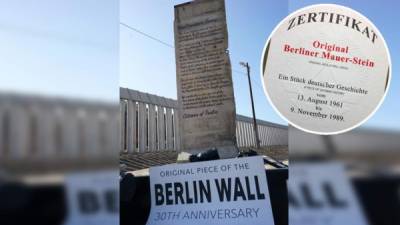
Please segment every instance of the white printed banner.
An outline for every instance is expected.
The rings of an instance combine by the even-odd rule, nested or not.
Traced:
[[[150,168],[151,212],[146,225],[185,225],[189,224],[196,225],[213,225],[222,224],[241,225],[245,224],[260,225],[274,225],[266,175],[262,158],[260,157],[248,157],[195,163],[175,164]]]
[[[341,163],[297,163],[291,165],[289,172],[288,190],[289,202],[289,224],[294,225],[341,225],[345,224],[358,225],[365,225],[367,224],[363,215],[348,178],[345,174],[344,167]]]
[[[98,171],[94,172],[77,173],[68,175],[65,180],[65,187],[68,212],[65,225],[100,225],[119,224],[119,194],[118,190],[119,186],[119,175],[118,171]]]

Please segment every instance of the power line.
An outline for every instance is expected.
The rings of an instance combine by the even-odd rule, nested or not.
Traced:
[[[247,76],[246,73],[232,68],[232,71],[237,73],[242,74]]]
[[[155,37],[146,33],[123,22],[120,22],[120,24],[131,30],[144,36],[160,43],[164,45],[173,49],[175,48],[174,46]],[[232,72],[235,72],[245,76],[247,76],[247,74],[245,72],[232,68]],[[262,91],[263,89],[260,84],[251,77],[251,79]],[[232,54],[229,55],[232,57]]]
[[[263,90],[263,88],[256,80],[255,81],[253,77],[250,77],[250,78],[258,87],[259,88],[262,90]],[[233,70],[231,71],[242,75],[247,76],[246,73],[243,72],[235,69],[231,69]]]
[[[119,23],[124,26],[133,31],[151,39],[160,43],[164,45],[174,49],[174,46],[163,41],[148,34],[142,31],[140,31],[140,30],[130,26],[122,22]]]

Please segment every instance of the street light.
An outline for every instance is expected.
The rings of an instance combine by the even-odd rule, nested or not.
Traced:
[[[239,62],[240,65],[244,67],[246,67],[247,73],[248,78],[250,95],[252,108],[253,120],[253,127],[254,127],[256,146],[258,150],[260,147],[260,143],[258,131],[257,121],[255,113],[255,110],[253,97],[251,81],[250,76],[250,67],[248,63],[246,62]]]

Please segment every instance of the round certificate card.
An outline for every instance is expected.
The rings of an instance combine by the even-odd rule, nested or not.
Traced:
[[[264,90],[270,102],[278,113],[292,125],[304,131],[319,134],[336,134],[345,132],[358,126],[368,119],[377,109],[383,100],[388,88],[390,80],[390,56],[384,39],[376,27],[365,17],[352,9],[337,5],[324,4],[320,5],[313,5],[299,10],[286,17],[275,29],[268,40],[264,49],[261,67]]]

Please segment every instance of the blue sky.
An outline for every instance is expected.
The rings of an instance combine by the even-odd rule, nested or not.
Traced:
[[[2,73],[0,77],[0,92],[18,92],[87,99],[101,101],[117,101],[119,97],[119,86],[126,87],[176,99],[175,62],[174,50],[119,25],[120,21],[171,44],[174,44],[173,25],[173,5],[185,2],[181,0],[120,0],[120,4],[116,1],[78,0],[15,0],[13,1],[0,1],[0,66]],[[239,65],[239,61],[246,61],[250,64],[257,114],[258,118],[278,123],[286,124],[272,109],[263,93],[259,69],[261,55],[266,39],[277,23],[289,13],[303,6],[322,1],[297,1],[255,0],[251,1],[226,0],[229,39],[237,112],[250,117],[251,111],[247,80],[243,68]],[[398,32],[400,24],[395,22],[399,5],[396,1],[375,0],[366,2],[361,0],[349,1],[329,1],[349,6],[362,13],[374,22],[386,39],[391,52],[393,68],[391,87],[384,103],[374,116],[367,122],[365,126],[400,129],[400,120],[396,114],[400,111],[399,96],[400,79],[397,74],[399,70],[399,49]]]
[[[266,40],[276,25],[289,13],[307,5],[328,2],[317,1],[302,1],[294,0],[284,1],[262,0],[248,1],[235,1],[227,0],[226,5],[229,40],[229,49],[231,54],[232,72],[233,78],[237,113],[251,117],[251,109],[246,75],[236,71],[245,71],[239,65],[239,61],[247,61],[251,66],[251,73],[255,98],[256,113],[258,118],[282,124],[286,123],[275,112],[269,104],[263,92],[259,68],[262,51]],[[121,26],[120,31],[120,82],[121,86],[176,99],[175,55],[173,49],[141,35]],[[398,32],[400,25],[392,20],[397,16],[398,5],[397,1],[367,1],[342,1],[329,2],[349,6],[362,13],[374,22],[384,36],[390,49],[393,67],[391,87],[385,101],[375,115],[368,120],[363,126],[388,129],[400,129],[400,120],[396,114],[400,110],[399,97],[400,79],[397,75],[398,71],[399,49]],[[172,45],[174,41],[173,26],[173,6],[186,1],[168,1],[164,0],[140,1],[120,0],[120,21]]]
[[[119,22],[118,2],[114,1],[80,0],[15,0],[11,1],[0,1],[0,66],[1,70],[0,83],[0,92],[11,92],[80,98],[99,101],[117,101],[119,97],[118,88],[118,44]]]
[[[249,5],[249,1],[226,1],[227,18],[229,37],[229,50],[231,54],[232,69],[237,113],[251,117],[251,111],[247,80],[246,76],[241,72],[245,69],[239,66],[239,61],[246,61],[250,63],[257,118],[282,124],[286,123],[275,112],[269,104],[262,89],[259,67],[263,47],[267,38],[278,22],[291,12],[304,6],[324,2],[318,1],[288,1],[258,0]],[[120,35],[120,86],[176,99],[175,58],[173,49],[141,35],[121,26]],[[385,4],[380,1],[368,1],[368,5],[361,1],[333,1],[329,2],[349,6],[362,13],[373,21],[384,36],[392,53],[393,70],[391,87],[385,101],[375,115],[366,122],[363,126],[379,128],[394,129],[400,129],[400,121],[396,115],[400,108],[397,103],[400,98],[399,93],[396,88],[400,86],[400,80],[396,74],[398,70],[397,60],[400,56],[398,49],[399,45],[395,32],[400,26],[390,20],[396,16],[396,2],[392,2]],[[172,45],[174,41],[173,26],[173,6],[185,1],[168,1],[162,0],[133,2],[129,0],[120,0],[120,21]]]
[[[259,68],[262,51],[269,34],[277,23],[287,15],[287,1],[258,0],[251,4],[246,1],[226,1],[227,18],[229,37],[229,48],[231,60],[237,114],[251,116],[251,106],[248,87],[248,83],[244,68],[239,65],[239,61],[246,61],[250,63],[256,113],[258,118],[283,124],[287,124],[274,112],[264,94],[260,78]],[[121,26],[120,35],[120,86],[176,99],[177,94],[176,90],[175,57],[173,49],[141,35]],[[122,22],[171,44],[174,43],[173,23],[174,15],[173,6],[186,1],[168,1],[164,0],[146,1],[139,1],[121,0],[120,17]]]

